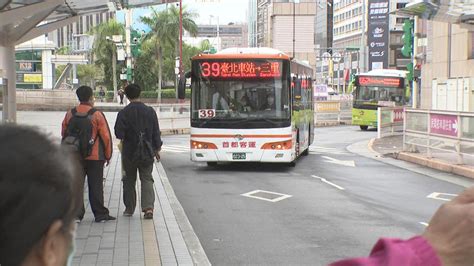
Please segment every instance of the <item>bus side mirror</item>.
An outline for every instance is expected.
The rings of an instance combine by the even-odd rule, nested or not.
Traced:
[[[181,100],[185,99],[186,80],[188,78],[191,76],[191,72],[186,72],[184,76],[180,77],[178,84],[178,99],[182,99]]]

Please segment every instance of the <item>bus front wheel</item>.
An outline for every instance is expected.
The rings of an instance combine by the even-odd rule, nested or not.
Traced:
[[[360,125],[360,129],[364,131],[368,130],[368,126],[366,125]]]

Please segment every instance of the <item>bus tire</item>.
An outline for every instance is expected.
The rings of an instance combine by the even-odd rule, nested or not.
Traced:
[[[303,156],[308,156],[309,154],[309,147],[300,154]]]
[[[368,126],[366,125],[360,125],[360,129],[364,131],[367,131],[368,130]]]
[[[207,162],[207,166],[209,167],[213,167],[217,166],[217,162]]]
[[[287,166],[291,167],[295,167],[296,166],[296,162],[294,161],[291,162],[287,164],[289,165]]]

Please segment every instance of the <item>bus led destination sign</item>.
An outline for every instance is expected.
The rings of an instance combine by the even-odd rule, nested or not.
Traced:
[[[382,77],[375,77],[361,76],[358,78],[358,82],[360,86],[375,86],[396,87],[401,87],[401,83],[402,79],[398,78]]]
[[[269,62],[247,61],[204,61],[200,63],[201,69],[201,73],[202,77],[209,78],[218,78],[222,79],[231,78],[239,78],[243,79],[248,78],[274,78],[281,77],[281,69],[282,67],[281,62]]]

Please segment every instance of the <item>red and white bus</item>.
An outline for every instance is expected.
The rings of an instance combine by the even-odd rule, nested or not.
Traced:
[[[215,54],[200,54],[192,58],[192,71],[186,75],[191,77],[191,160],[215,165],[219,162],[251,162],[294,163],[299,156],[308,154],[308,149],[313,140],[313,132],[312,75],[313,71],[308,64],[292,59],[282,52],[269,48],[230,48]],[[184,82],[179,89],[184,91]]]

